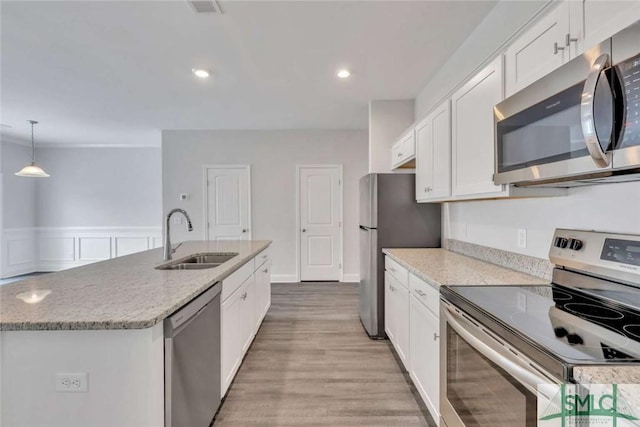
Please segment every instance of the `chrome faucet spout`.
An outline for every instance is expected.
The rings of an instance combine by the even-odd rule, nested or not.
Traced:
[[[166,220],[164,244],[164,260],[168,261],[172,259],[172,254],[179,245],[174,249],[172,250],[171,246],[170,233],[170,221],[171,217],[174,213],[178,213],[182,214],[185,218],[187,222],[187,231],[191,232],[193,229],[191,221],[189,216],[185,210],[179,208],[175,208],[170,211],[166,216]]]

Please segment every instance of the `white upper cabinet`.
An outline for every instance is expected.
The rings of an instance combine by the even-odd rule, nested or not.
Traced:
[[[493,181],[494,167],[494,123],[493,112],[494,106],[503,99],[503,74],[502,57],[498,57],[484,69],[453,94],[451,110],[452,120],[452,196],[472,196],[480,194],[487,198],[489,192],[493,196],[502,196],[506,194],[501,186],[496,186]]]
[[[551,10],[538,20],[517,39],[513,43],[505,53],[505,86],[506,96],[509,96],[544,76],[570,59],[570,50],[566,45],[566,37],[570,32],[570,4],[570,0],[565,0],[554,6]]]
[[[403,168],[415,168],[415,157],[416,153],[415,148],[415,136],[412,128],[404,133],[392,147],[391,152],[391,161],[392,169]]]
[[[570,2],[570,42],[573,56],[577,55],[599,43],[640,19],[640,1],[634,0],[575,0]]]
[[[416,161],[416,201],[433,201],[439,199],[448,199],[451,195],[451,120],[450,103],[448,99],[438,107],[415,127]]]

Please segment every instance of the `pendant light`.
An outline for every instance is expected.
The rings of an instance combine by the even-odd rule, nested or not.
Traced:
[[[43,169],[36,165],[35,160],[34,130],[34,125],[39,122],[32,120],[27,121],[31,124],[31,132],[32,154],[32,159],[31,164],[26,166],[19,171],[15,173],[16,176],[29,177],[51,177]]]

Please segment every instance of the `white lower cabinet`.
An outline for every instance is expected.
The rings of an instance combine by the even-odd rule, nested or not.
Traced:
[[[222,285],[224,298],[221,305],[221,395],[224,397],[238,370],[270,306],[271,300],[270,259],[266,251],[247,263],[223,281]],[[254,265],[260,265],[254,272]],[[225,286],[230,289],[225,292]],[[242,283],[238,288],[237,283]],[[247,269],[248,264],[251,268]]]
[[[440,417],[439,410],[439,327],[439,317],[426,307],[416,296],[412,295],[410,299],[410,376],[433,418],[438,422]]]
[[[436,424],[440,425],[439,400],[440,372],[439,353],[439,291],[411,273],[386,256],[385,263],[385,330],[397,354],[410,376]],[[399,281],[408,278],[408,288]]]
[[[253,338],[255,322],[255,288],[254,277],[252,274],[243,285],[226,300],[222,303],[221,312],[221,367],[222,395],[224,395],[232,381]]]
[[[271,280],[270,276],[271,266],[271,262],[269,259],[257,269],[255,274],[256,282],[256,292],[257,296],[256,303],[256,330],[259,328],[271,304]]]
[[[408,371],[409,363],[409,292],[388,270],[385,274],[385,330],[396,351],[404,366]]]

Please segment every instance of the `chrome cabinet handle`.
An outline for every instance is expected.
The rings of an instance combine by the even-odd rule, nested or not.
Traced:
[[[396,272],[397,270],[395,268],[391,267],[389,267],[389,270],[393,272]]]
[[[611,159],[602,148],[600,142],[596,133],[594,115],[595,104],[594,101],[596,88],[603,69],[609,65],[609,54],[603,54],[596,59],[586,80],[582,94],[581,107],[581,123],[586,145],[590,155],[597,166],[603,168],[609,166]]]
[[[246,291],[245,293],[241,295],[241,299],[244,300],[246,300],[247,296],[248,296]]]
[[[397,156],[398,157],[402,157],[403,154],[402,153],[398,153]]]
[[[561,51],[565,49],[565,47],[563,47],[559,46],[557,42],[554,42],[554,55],[559,53],[559,51]]]
[[[578,40],[578,38],[572,38],[570,34],[571,33],[567,33],[565,42],[566,46],[571,46],[569,45],[573,42],[577,42]]]
[[[433,340],[436,341],[439,337],[439,335],[438,334],[434,332],[433,335]]]
[[[422,297],[426,297],[427,296],[426,293],[425,293],[422,291],[418,289],[416,289],[416,293]]]

